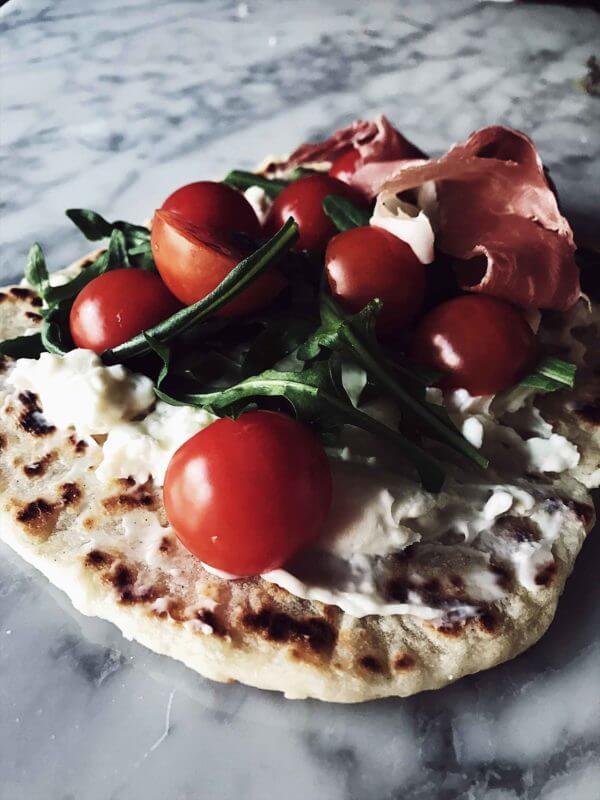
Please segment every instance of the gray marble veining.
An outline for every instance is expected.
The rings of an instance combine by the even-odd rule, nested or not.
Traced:
[[[588,236],[597,226],[600,197],[600,102],[577,86],[600,35],[600,17],[589,9],[451,0],[432,2],[277,0],[203,0],[103,0],[99,2],[12,0],[0,10],[0,226],[2,279],[19,275],[30,242],[40,240],[54,268],[79,255],[86,244],[63,216],[64,208],[87,205],[113,218],[144,219],[171,189],[187,181],[253,165],[268,152],[282,152],[351,119],[384,111],[423,148],[436,153],[481,125],[502,121],[533,135],[579,230]],[[551,630],[538,646],[513,662],[433,694],[351,708],[291,701],[244,687],[212,685],[177,664],[123,640],[113,626],[77,615],[61,594],[4,547],[0,548],[0,799],[5,800],[163,800],[258,800],[279,795],[289,800],[393,800],[598,800],[600,781],[600,590],[597,582],[600,540],[593,536],[587,542]]]

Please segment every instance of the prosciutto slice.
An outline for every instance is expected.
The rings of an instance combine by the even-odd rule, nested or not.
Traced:
[[[357,171],[353,183],[372,194],[379,193],[385,197],[401,195],[431,182],[435,185],[437,204],[432,219],[438,249],[455,258],[458,278],[464,289],[500,297],[525,308],[569,309],[581,295],[578,270],[574,258],[575,247],[571,228],[559,209],[556,196],[548,183],[542,163],[532,141],[522,132],[499,126],[477,130],[463,143],[456,145],[438,159],[388,162],[366,164]]]
[[[377,161],[396,161],[402,159],[426,158],[425,154],[395,129],[385,116],[381,115],[373,121],[357,120],[350,125],[335,132],[330,138],[322,142],[304,144],[295,150],[286,162],[277,166],[284,169],[293,168],[307,163],[324,162],[331,162],[352,148],[358,150],[362,165]]]

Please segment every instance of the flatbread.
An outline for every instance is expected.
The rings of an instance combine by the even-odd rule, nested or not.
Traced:
[[[575,474],[552,481],[552,496],[565,506],[564,524],[552,548],[557,567],[543,575],[532,591],[506,577],[508,592],[504,600],[481,609],[474,617],[438,625],[411,615],[353,617],[334,606],[302,600],[258,577],[229,582],[207,572],[179,543],[168,528],[159,490],[150,481],[140,486],[130,479],[102,485],[93,473],[101,458],[100,448],[78,440],[72,430],[58,430],[46,421],[36,396],[0,388],[0,535],[5,542],[67,594],[78,611],[114,622],[128,638],[181,661],[204,676],[222,682],[236,681],[280,692],[293,699],[310,697],[337,702],[358,702],[392,695],[405,696],[427,689],[434,689],[516,656],[539,639],[552,621],[560,594],[585,537],[594,523],[594,509],[586,486],[596,485],[600,453],[596,364],[588,363],[568,409],[564,395],[543,398],[549,416],[582,450],[582,462]],[[38,325],[39,298],[29,290],[15,287],[0,291],[0,336],[7,339]],[[452,563],[439,567],[438,596],[461,591],[445,582],[452,574]],[[579,337],[598,337],[594,322],[582,325]]]

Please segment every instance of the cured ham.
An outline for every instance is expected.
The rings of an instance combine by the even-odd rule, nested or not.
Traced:
[[[523,133],[501,126],[493,126],[476,131],[463,143],[455,145],[439,159],[386,162],[366,164],[356,172],[352,183],[373,195],[410,197],[425,185],[433,183],[437,199],[435,207],[430,210],[438,250],[454,258],[459,281],[464,289],[498,296],[525,308],[569,309],[580,296],[579,272],[574,259],[575,247],[571,228],[561,212],[533,142]]]
[[[377,161],[395,161],[402,159],[427,158],[424,153],[395,129],[385,116],[381,115],[373,121],[358,120],[346,127],[338,130],[330,137],[322,142],[303,144],[293,152],[289,159],[278,167],[284,169],[296,167],[306,163],[331,162],[352,148],[358,150],[362,165]]]

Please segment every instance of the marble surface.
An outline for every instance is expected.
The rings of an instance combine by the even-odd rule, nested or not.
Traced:
[[[439,2],[254,0],[197,2],[179,0],[11,1],[0,10],[1,271],[3,280],[19,274],[30,242],[41,241],[55,268],[80,254],[83,243],[61,213],[69,206],[90,206],[113,218],[143,219],[175,187],[194,178],[217,176],[233,166],[250,167],[268,151],[281,152],[355,117],[384,111],[423,148],[436,152],[484,123],[503,122],[522,128],[535,138],[580,232],[593,233],[600,205],[600,99],[583,94],[577,83],[600,35],[600,17],[588,9],[450,0]],[[5,800],[185,800],[255,800],[282,795],[288,800],[452,800],[597,800],[600,795],[600,600],[600,530],[586,544],[555,621],[544,640],[516,661],[433,694],[349,708],[289,700],[239,686],[225,687],[202,680],[182,666],[123,640],[113,626],[77,615],[63,596],[4,547],[0,548],[0,799]]]

